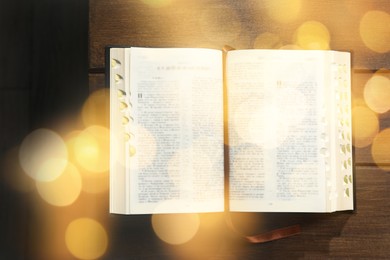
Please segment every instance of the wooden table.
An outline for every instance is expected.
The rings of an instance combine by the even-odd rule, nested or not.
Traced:
[[[367,1],[363,0],[351,1],[344,0],[318,1],[289,1],[179,0],[165,1],[117,0],[113,1],[99,0],[90,0],[89,35],[89,75],[91,91],[105,87],[104,60],[104,46],[111,45],[165,47],[204,47],[220,49],[226,44],[238,49],[253,48],[279,48],[283,46],[294,44],[298,28],[307,21],[314,21],[317,29],[312,34],[329,44],[331,49],[352,51],[353,57],[353,106],[362,105],[364,83],[380,68],[388,69],[382,74],[389,78],[390,58],[390,49],[371,42],[373,37],[390,45],[389,28],[390,1],[384,0]],[[371,154],[371,144],[360,147],[355,147],[355,157],[356,209],[353,213],[319,214],[262,214],[258,213],[236,214],[233,217],[238,229],[245,234],[296,223],[301,225],[301,234],[287,238],[262,244],[252,244],[245,242],[227,228],[223,216],[219,214],[202,214],[201,219],[214,218],[214,226],[201,226],[197,235],[185,245],[172,246],[158,239],[151,228],[150,216],[109,216],[109,248],[104,259],[271,259],[295,259],[299,258],[312,259],[358,258],[367,259],[390,258],[390,175],[384,168],[390,161],[389,149],[384,144],[379,153],[383,153],[379,161],[374,161]],[[371,35],[364,31],[366,12],[374,10],[381,11],[373,14],[387,14],[385,23],[380,22],[369,23]],[[389,112],[376,115],[379,119],[379,131],[389,128]],[[364,127],[369,124],[364,117],[354,117],[354,127]],[[388,36],[380,35],[380,29]],[[153,6],[152,2],[162,4]]]

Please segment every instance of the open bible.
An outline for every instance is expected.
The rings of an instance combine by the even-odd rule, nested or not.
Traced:
[[[110,91],[110,213],[126,214],[175,213],[232,211],[249,212],[329,212],[353,209],[353,167],[351,125],[351,105],[350,54],[346,52],[315,50],[233,50],[227,51],[197,48],[112,48],[107,51],[107,63]]]

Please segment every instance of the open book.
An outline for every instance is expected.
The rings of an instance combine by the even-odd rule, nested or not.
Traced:
[[[109,48],[108,59],[109,64],[111,145],[110,156],[110,212],[124,214],[174,213],[199,212],[218,212],[226,210],[245,212],[328,212],[353,209],[353,171],[351,129],[351,107],[350,54],[346,52],[307,50],[233,50],[229,51],[195,48],[133,48]]]

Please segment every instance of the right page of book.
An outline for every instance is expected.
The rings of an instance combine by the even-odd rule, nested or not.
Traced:
[[[334,98],[335,87],[329,86],[336,83],[331,79],[334,66],[333,53],[328,51],[250,50],[228,51],[226,63],[228,125],[229,195],[230,211],[275,212],[327,212],[346,208],[337,206],[338,197],[343,196],[337,183],[335,159],[339,155],[331,155],[336,145],[333,141],[337,131],[331,128],[337,123],[332,117],[337,108],[328,108],[336,103],[328,101]],[[339,177],[341,184],[343,178]]]

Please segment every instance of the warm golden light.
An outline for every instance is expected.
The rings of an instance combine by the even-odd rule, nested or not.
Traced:
[[[263,146],[267,148],[273,148],[282,144],[290,134],[297,132],[292,130],[300,124],[307,112],[306,100],[303,94],[293,88],[286,87],[280,90],[276,90],[265,94],[263,102],[258,102],[259,98],[249,98],[238,107],[233,113],[233,119],[232,123],[235,131],[240,138],[242,142],[247,142]],[[289,113],[285,113],[284,107],[280,105],[284,104],[288,101]],[[295,71],[289,71],[289,77],[294,77]],[[298,78],[303,75],[297,75]],[[294,99],[289,98],[294,96]]]
[[[286,44],[288,45],[284,45],[280,47],[280,49],[289,50],[301,50],[302,48],[300,46],[292,44]]]
[[[294,20],[298,17],[301,9],[302,4],[302,0],[266,0],[264,4],[265,4],[267,12],[271,19],[272,19],[277,22],[286,23],[292,22]]]
[[[373,111],[368,108],[364,106],[357,106],[352,108],[352,118],[353,126],[352,124],[353,132],[353,145],[360,148],[365,147],[371,144],[374,138],[377,134],[379,130],[379,121],[377,115]]]
[[[76,258],[81,259],[89,260],[93,259],[97,259],[106,253],[108,245],[108,238],[107,233],[105,229],[100,223],[93,219],[89,218],[80,218],[71,222],[66,229],[65,238],[66,245],[68,249]]]
[[[390,128],[386,128],[377,135],[373,141],[371,149],[372,157],[376,164],[381,168],[388,171],[390,168],[389,164],[390,162]]]
[[[159,238],[165,242],[169,244],[177,245],[186,243],[194,237],[198,231],[200,222],[198,214],[156,214],[152,216],[152,224],[154,231]]]
[[[377,113],[384,113],[390,110],[390,78],[377,74],[376,74],[370,78],[365,85],[364,92],[364,97],[365,101],[370,108]]]
[[[144,3],[150,6],[151,7],[158,8],[166,6],[172,3],[174,1],[172,0],[140,0]]]
[[[253,48],[258,49],[277,49],[282,47],[282,45],[280,37],[277,35],[269,32],[265,32],[257,36],[254,42],[253,47]]]
[[[67,147],[68,153],[68,157],[70,162],[75,163],[77,162],[75,155],[75,150],[74,145],[77,138],[80,134],[83,131],[79,130],[73,130],[65,135],[64,138],[65,143]]]
[[[68,157],[67,148],[62,138],[56,132],[46,129],[38,129],[26,136],[21,145],[19,152],[19,159],[22,169],[32,178],[38,181],[51,181],[59,177],[67,165]]]
[[[294,43],[304,49],[318,49],[325,50],[330,48],[330,35],[329,31],[325,25],[317,21],[307,21],[300,26],[295,32],[294,37]]]
[[[82,178],[82,191],[89,193],[99,193],[107,191],[109,186],[109,171],[97,172],[99,173],[89,171],[83,167],[80,167],[79,171]],[[75,148],[75,143],[77,139],[82,132],[83,131],[76,130],[67,134],[65,138],[66,144],[68,148],[69,154],[69,160],[73,161],[73,162],[77,163],[76,155],[78,151]]]
[[[107,171],[109,168],[109,131],[106,127],[95,125],[93,125],[83,130],[76,138],[74,142],[74,154],[77,161],[82,167],[91,172],[99,173]]]
[[[359,30],[360,32],[360,36],[365,45],[370,49],[375,52],[380,53],[385,53],[390,51],[390,15],[383,11],[376,10],[372,10],[367,12],[362,18],[360,22]]]
[[[200,28],[202,32],[210,41],[215,42],[224,45],[229,44],[236,39],[241,32],[241,21],[235,9],[231,8],[227,6],[219,6],[219,9],[212,8],[204,9],[204,10],[199,19]]]
[[[222,213],[203,213],[199,215],[200,219],[200,226],[204,228],[209,229],[225,228],[225,215],[222,211]]]
[[[87,99],[84,103],[81,113],[84,125],[87,126],[94,125],[98,125],[108,127],[109,125],[109,89],[103,88],[92,93]]]
[[[42,199],[52,205],[57,206],[67,206],[73,203],[78,197],[81,191],[82,183],[81,177],[76,167],[69,162],[63,173],[59,177],[52,181],[37,181],[36,184],[37,190]]]

